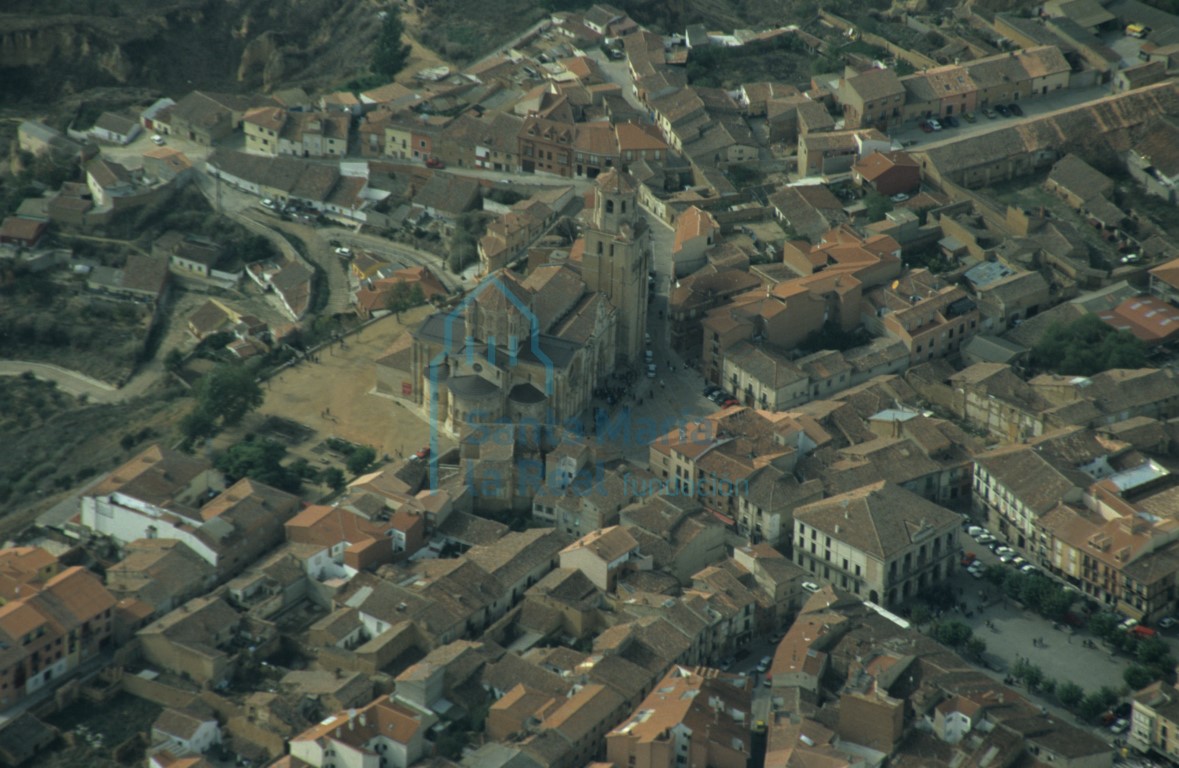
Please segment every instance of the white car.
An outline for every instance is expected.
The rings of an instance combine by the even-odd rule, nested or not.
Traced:
[[[816,583],[807,581],[801,584],[802,589],[808,592],[816,592],[821,588]]]
[[[273,208],[275,205],[275,201],[270,198],[263,198],[261,202],[262,205],[268,208]]]
[[[647,363],[653,363],[653,351],[650,349],[645,349],[645,359]]]
[[[987,532],[985,529],[979,526],[975,525],[970,525],[967,529],[968,535],[976,539]]]
[[[905,193],[898,193],[890,196],[890,200],[895,203],[900,203],[909,200],[909,195]]]
[[[338,247],[334,249],[336,254],[342,256],[350,256],[352,253],[351,249],[347,247]]]
[[[992,535],[988,533],[985,533],[977,537],[977,541],[981,544],[988,545],[998,540]]]
[[[1031,564],[1025,564],[1020,567],[1020,571],[1026,575],[1031,575],[1038,572],[1038,570],[1035,565]]]
[[[162,136],[158,134],[151,135],[151,141],[157,145],[161,146],[165,144],[165,140]]]
[[[656,365],[652,362],[647,363],[647,377],[653,379],[656,375]]]
[[[1013,561],[1015,556],[1011,554],[1004,554],[999,557],[1000,562],[1005,564],[1009,564]]]
[[[1119,718],[1110,727],[1111,732],[1115,734],[1121,734],[1126,732],[1129,727],[1129,723],[1127,719],[1123,718]]]
[[[1162,618],[1158,622],[1158,627],[1162,629],[1169,629],[1175,626],[1179,622],[1175,617],[1170,616]]]
[[[761,659],[756,667],[757,672],[764,674],[768,670],[772,663],[772,656],[766,656]]]
[[[1001,557],[1009,554],[1012,559],[1017,555],[1016,551],[1009,547],[1001,546],[995,550],[995,554]]]
[[[1125,631],[1129,631],[1135,628],[1139,623],[1138,619],[1128,618],[1123,621],[1119,624],[1119,628]]]
[[[935,131],[941,131],[943,128],[942,124],[936,119],[931,118],[928,121],[929,126]]]

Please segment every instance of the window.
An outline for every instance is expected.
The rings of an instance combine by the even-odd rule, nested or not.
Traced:
[[[605,202],[605,212],[608,214],[612,214],[614,211],[614,200],[607,199]]]

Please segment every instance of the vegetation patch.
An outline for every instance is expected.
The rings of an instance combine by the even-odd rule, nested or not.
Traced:
[[[1058,323],[1051,325],[1032,350],[1032,363],[1039,368],[1061,374],[1087,376],[1115,368],[1140,368],[1146,365],[1147,352],[1145,344],[1129,332],[1116,330],[1095,315],[1087,315],[1067,325]]]

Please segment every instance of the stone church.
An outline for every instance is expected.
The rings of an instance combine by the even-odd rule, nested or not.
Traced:
[[[627,172],[611,169],[597,178],[593,205],[580,246],[580,260],[562,252],[524,277],[505,269],[488,274],[456,307],[431,315],[416,329],[401,336],[377,363],[378,390],[413,403],[445,433],[457,437],[472,425],[492,423],[564,423],[585,413],[597,385],[615,370],[642,367],[647,315],[647,277],[651,262],[649,231],[637,207],[636,182]]]

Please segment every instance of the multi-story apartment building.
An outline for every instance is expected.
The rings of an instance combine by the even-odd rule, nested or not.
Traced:
[[[794,561],[818,578],[883,606],[895,605],[951,576],[959,553],[958,536],[961,517],[896,485],[881,482],[797,508],[794,513]]]
[[[36,588],[29,586],[27,597],[11,600],[0,607],[0,708],[6,709],[55,681],[69,676],[82,664],[108,645],[112,635],[112,612],[116,601],[94,574],[76,565],[55,575]]]

